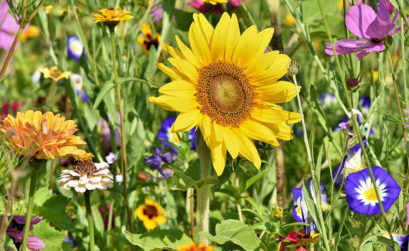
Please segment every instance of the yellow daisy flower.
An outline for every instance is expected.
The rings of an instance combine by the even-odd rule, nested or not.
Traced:
[[[149,49],[150,51],[151,46],[153,46],[157,49],[161,40],[161,35],[159,34],[152,35],[152,31],[150,26],[149,25],[145,23],[146,24],[143,24],[141,31],[144,36],[144,37],[139,36],[137,39],[138,42],[142,47],[145,54],[149,54]],[[166,48],[166,44],[163,44],[163,49],[165,52]]]
[[[156,228],[159,224],[163,224],[167,220],[165,216],[163,216],[164,212],[163,208],[157,203],[153,201],[148,198],[145,198],[145,204],[141,205],[139,205],[137,209],[135,211],[136,216],[140,219],[139,220],[143,221],[144,227],[148,230],[152,230]]]
[[[289,26],[293,26],[296,22],[296,21],[291,15],[287,14],[285,19],[285,23],[289,25]]]
[[[238,20],[234,13],[231,17],[224,12],[215,30],[202,14],[194,14],[194,20],[189,31],[190,50],[176,35],[176,40],[180,49],[168,47],[168,51],[172,56],[169,60],[175,67],[170,67],[158,63],[158,67],[173,80],[159,89],[162,96],[149,98],[150,101],[169,111],[176,111],[180,113],[172,127],[171,132],[184,132],[198,126],[211,153],[213,165],[218,175],[222,174],[225,164],[227,150],[234,159],[239,155],[253,162],[256,167],[260,169],[261,161],[253,140],[263,141],[275,146],[279,145],[278,139],[285,140],[292,140],[292,129],[286,124],[298,122],[301,118],[300,114],[286,111],[276,104],[288,102],[296,96],[296,89],[294,83],[278,80],[286,74],[291,61],[289,57],[276,51],[264,52],[272,37],[274,29],[268,28],[258,33],[256,26],[252,26],[240,35]]]
[[[63,72],[56,67],[58,66],[54,66],[50,68],[50,69],[45,67],[41,69],[40,70],[41,73],[43,73],[44,78],[49,78],[55,80],[53,81],[58,81],[64,78],[67,79],[70,77],[71,73],[72,72],[66,71]]]
[[[215,5],[219,3],[225,3],[228,1],[226,0],[202,0],[202,2],[207,3],[211,3],[209,4]]]
[[[20,40],[23,42],[25,42],[27,39],[35,37],[39,35],[40,34],[40,30],[39,27],[33,25],[29,25],[29,26],[22,34]]]
[[[198,244],[198,246],[195,242],[191,242],[191,244],[189,245],[185,245],[178,247],[177,251],[212,251],[214,250],[213,246],[206,246],[206,244],[202,243]]]
[[[78,146],[86,144],[79,136],[75,136],[76,128],[76,123],[72,120],[66,120],[58,114],[56,115],[50,112],[43,114],[41,112],[29,110],[23,113],[18,112],[16,118],[9,114],[0,127],[0,131],[5,134],[6,143],[17,153],[33,157],[37,159],[51,159],[68,156],[85,155],[85,151],[77,148]]]
[[[119,8],[113,9],[115,8],[110,8],[106,9],[103,9],[99,10],[100,14],[94,14],[94,19],[95,23],[102,22],[106,25],[111,28],[116,26],[119,22],[119,21],[128,20],[133,18],[130,11],[126,11]]]

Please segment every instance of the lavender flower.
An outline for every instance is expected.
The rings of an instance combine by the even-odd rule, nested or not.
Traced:
[[[364,4],[360,4],[352,7],[348,12],[345,19],[346,25],[350,32],[351,32],[358,37],[365,40],[343,39],[334,44],[335,50],[337,55],[348,54],[358,52],[357,57],[360,60],[369,53],[378,52],[385,50],[384,40],[388,37],[400,31],[400,27],[395,28],[395,27],[399,14],[397,10],[391,22],[390,18],[390,14],[388,2],[385,0],[380,0],[377,5],[377,13],[368,5]],[[329,55],[334,56],[331,44],[327,42],[325,52]]]
[[[171,153],[167,152],[168,153],[163,153],[164,149],[155,148],[155,153],[152,155],[144,158],[145,161],[151,170],[156,170],[165,178],[169,178],[172,174],[173,173],[163,169],[162,165],[163,163],[168,164],[169,164],[173,161],[173,157]]]
[[[20,215],[15,215],[12,220],[7,229],[6,233],[13,241],[17,250],[19,250],[23,240],[25,223],[26,219],[26,216]],[[31,250],[32,251],[36,251],[47,248],[46,247],[46,246],[42,240],[35,236],[31,235],[29,235],[27,241],[27,248]],[[34,225],[40,222],[43,218],[41,217],[35,217],[31,219],[30,224],[30,228],[28,229],[32,230]]]
[[[157,1],[155,1],[153,5],[150,13],[149,16],[153,18],[152,22],[155,23],[161,21],[163,16],[163,9],[162,4],[161,4]]]

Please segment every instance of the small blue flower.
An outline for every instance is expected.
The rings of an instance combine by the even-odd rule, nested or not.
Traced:
[[[173,157],[171,153],[170,152],[164,153],[163,154],[163,149],[155,148],[155,153],[152,155],[144,158],[145,162],[149,167],[152,170],[156,170],[165,178],[169,178],[172,174],[173,172],[171,173],[165,169],[165,171],[162,166],[163,163],[168,164],[169,164],[173,161]]]
[[[318,99],[319,103],[324,104],[322,105],[328,106],[333,105],[331,104],[335,103],[336,99],[335,95],[332,93],[327,92],[323,92]]]
[[[345,187],[346,198],[350,209],[355,212],[370,215],[380,214],[381,210],[379,205],[374,187],[368,170],[367,168],[358,172],[352,173],[346,178]],[[385,212],[387,212],[398,198],[400,193],[401,189],[392,176],[388,174],[385,170],[378,166],[372,167],[372,168],[372,169],[376,184]]]
[[[335,186],[339,186],[342,182],[345,175],[345,177],[352,173],[362,170],[364,168],[362,164],[362,157],[363,153],[360,144],[358,143],[347,151],[347,155],[343,158],[342,162],[337,167],[333,173],[334,183]],[[367,141],[365,137],[364,136],[363,141],[364,147],[366,147]]]
[[[173,143],[178,146],[180,146],[180,139],[177,133],[174,133],[170,132],[170,130],[172,126],[176,119],[175,117],[168,117],[162,122],[162,126],[158,133],[157,137],[158,137],[163,144],[164,145],[168,147],[172,150],[174,154],[178,154],[178,151],[166,141],[172,142]],[[189,141],[191,144],[191,150],[195,149],[196,143],[196,136],[195,127],[188,132],[189,134]]]
[[[304,194],[302,188],[292,188],[292,192],[294,200],[294,204],[292,212],[293,216],[297,222],[302,222],[310,224],[309,226],[304,226],[305,233],[308,234],[317,230],[317,227],[315,223],[312,219],[312,217],[309,213],[306,202]],[[321,198],[321,205],[322,209],[328,207],[327,202],[327,193],[326,188],[324,184],[320,182]],[[312,195],[315,204],[316,202],[315,189],[311,178],[307,183],[308,184],[308,188]]]
[[[371,101],[369,97],[367,96],[363,96],[359,99],[359,103],[360,105],[362,110],[367,113],[369,110],[371,105]]]
[[[72,35],[68,37],[67,42],[67,54],[72,58],[77,61],[79,61],[83,52],[84,52],[84,57],[86,57],[86,52],[84,51],[84,47],[82,43],[76,35]]]
[[[408,251],[408,249],[409,235],[401,235],[393,234],[393,240],[398,244],[401,249],[401,251]],[[389,249],[393,251],[394,249],[391,245]]]

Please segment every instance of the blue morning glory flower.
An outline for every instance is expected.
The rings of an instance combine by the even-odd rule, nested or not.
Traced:
[[[367,96],[363,96],[359,99],[359,103],[361,107],[361,108],[364,112],[368,112],[370,108],[371,102],[370,98]]]
[[[157,135],[157,136],[163,144],[164,145],[168,147],[172,150],[174,154],[178,154],[177,150],[171,145],[167,142],[166,141],[172,142],[173,143],[178,146],[180,146],[180,140],[178,135],[179,134],[170,132],[170,130],[172,126],[176,119],[175,117],[168,117],[162,122],[162,126]],[[189,141],[191,144],[191,150],[195,149],[196,143],[196,135],[195,128],[193,128],[188,132],[189,134]]]
[[[327,92],[323,92],[323,94],[322,92],[318,99],[319,103],[320,103],[326,106],[330,106],[331,104],[335,103],[336,99],[335,95],[332,93]]]
[[[72,35],[68,37],[67,42],[67,54],[72,58],[77,61],[79,61],[83,52],[84,52],[84,58],[86,55],[86,51],[85,53],[84,47],[82,43],[76,35]]]
[[[352,173],[362,170],[364,168],[362,164],[362,157],[363,153],[360,145],[359,143],[354,146],[348,150],[346,155],[343,159],[341,163],[337,167],[333,173],[334,183],[335,186],[339,186],[342,182],[345,175],[345,177]],[[365,137],[364,136],[363,141],[364,147],[366,147],[367,141]]]
[[[393,240],[398,244],[401,249],[401,251],[408,251],[408,249],[409,235],[401,235],[393,234]],[[389,250],[394,250],[394,249],[391,245]]]
[[[370,215],[380,214],[381,210],[379,205],[374,187],[368,169],[366,169],[353,173],[349,174],[347,178],[346,177],[345,188],[346,198],[350,209],[355,212]],[[372,167],[372,168],[372,169],[375,180],[385,212],[387,212],[398,198],[400,193],[401,189],[392,176],[388,174],[385,170],[378,166]]]
[[[317,230],[317,227],[315,223],[312,219],[312,217],[309,213],[306,202],[304,194],[302,188],[292,188],[292,192],[294,200],[294,205],[292,211],[293,216],[297,222],[302,222],[310,224],[309,226],[304,226],[305,233],[308,234]],[[326,188],[324,184],[320,182],[321,196],[321,207],[324,208],[328,207],[327,202],[327,193]],[[314,186],[311,179],[307,181],[308,188],[311,193],[314,201],[316,204],[316,200]]]

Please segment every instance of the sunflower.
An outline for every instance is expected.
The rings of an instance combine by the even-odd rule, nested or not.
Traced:
[[[74,135],[77,129],[74,121],[70,120],[66,120],[58,114],[56,115],[50,112],[43,114],[41,112],[29,110],[24,113],[18,112],[16,118],[10,115],[4,120],[2,125],[0,125],[0,131],[5,134],[6,143],[16,152],[24,155],[31,156],[37,159],[53,159],[59,157],[84,155],[85,151],[77,148],[78,146],[86,144],[80,137]]]
[[[278,139],[285,140],[292,140],[292,129],[286,124],[298,122],[301,118],[300,114],[286,111],[276,104],[288,102],[296,96],[296,89],[293,83],[278,80],[286,74],[291,60],[288,56],[281,54],[277,51],[264,52],[273,34],[273,28],[266,29],[258,33],[256,26],[251,26],[241,36],[237,18],[234,14],[230,16],[224,12],[215,30],[202,14],[193,14],[194,21],[190,27],[189,33],[190,49],[176,35],[176,39],[179,49],[168,46],[168,50],[172,56],[169,60],[175,67],[170,67],[158,63],[158,67],[168,75],[172,81],[158,89],[162,96],[149,98],[150,101],[167,110],[180,112],[170,132],[184,132],[198,126],[211,153],[213,165],[217,174],[221,175],[224,169],[227,150],[234,159],[239,155],[253,162],[256,167],[260,169],[261,161],[253,140],[263,141],[275,146],[279,145]]]
[[[164,212],[163,208],[157,203],[153,201],[148,198],[145,198],[145,204],[141,205],[139,205],[137,209],[135,211],[136,216],[142,221],[143,221],[144,227],[148,230],[152,230],[156,228],[159,224],[165,223],[167,219],[163,216]]]
[[[185,245],[178,247],[177,251],[212,251],[214,250],[213,246],[206,246],[206,244],[202,243],[196,244],[196,243],[192,241],[191,244],[187,245]]]
[[[71,73],[72,72],[66,71],[62,72],[64,71],[59,70],[57,66],[54,66],[50,68],[50,69],[46,67],[41,68],[39,72],[43,73],[44,78],[49,78],[55,81],[58,81],[64,78],[67,79],[70,77]]]
[[[100,14],[94,14],[94,19],[95,23],[101,22],[111,28],[115,27],[120,21],[132,19],[133,17],[130,11],[126,11],[121,9],[122,8],[109,8],[107,9],[103,9],[99,10]]]

